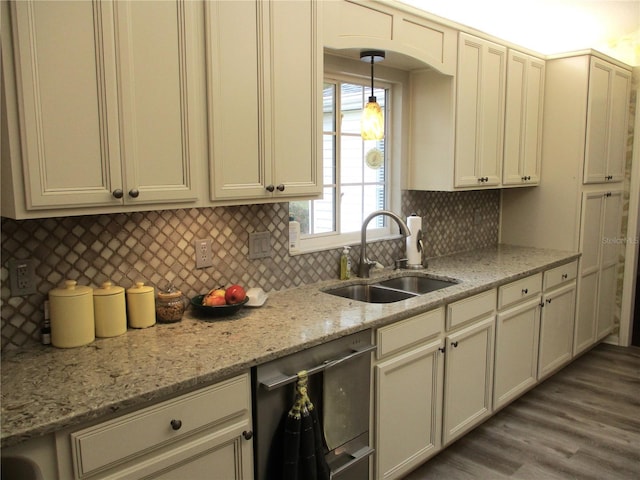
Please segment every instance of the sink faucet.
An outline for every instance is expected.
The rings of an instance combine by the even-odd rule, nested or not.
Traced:
[[[368,278],[370,274],[370,270],[376,262],[368,260],[366,254],[366,234],[368,223],[375,217],[381,215],[385,215],[395,220],[405,238],[411,234],[409,229],[405,222],[396,214],[390,211],[384,210],[373,211],[368,217],[366,217],[362,225],[361,236],[361,243],[360,256],[358,270],[358,277],[364,278]]]

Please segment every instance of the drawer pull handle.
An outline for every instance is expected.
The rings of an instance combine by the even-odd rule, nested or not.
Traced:
[[[249,440],[253,437],[253,432],[250,430],[246,430],[242,432],[242,437],[243,435],[244,439]]]
[[[455,348],[458,346],[458,341],[455,341],[451,343],[451,346]]]
[[[181,420],[172,419],[170,423],[173,430],[178,430],[182,427],[182,423]]]
[[[528,290],[529,289],[525,288],[523,289],[522,290],[522,294],[524,295],[528,294]]]

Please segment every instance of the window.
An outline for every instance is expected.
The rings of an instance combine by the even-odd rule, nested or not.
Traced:
[[[364,141],[360,135],[360,120],[363,108],[371,94],[370,88],[365,81],[358,79],[330,79],[326,78],[323,92],[323,198],[318,200],[290,202],[289,213],[301,224],[301,251],[307,251],[328,248],[359,242],[363,220],[373,211],[388,208],[388,195],[389,185],[387,143],[389,139],[389,128],[385,129],[387,138],[377,141]],[[372,238],[389,236],[388,217],[379,216],[370,221],[367,237]],[[390,125],[388,115],[389,110],[390,86],[376,85],[374,93],[384,113],[386,125]]]

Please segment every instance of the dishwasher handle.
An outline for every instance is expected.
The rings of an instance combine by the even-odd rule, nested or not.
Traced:
[[[321,364],[305,370],[309,376],[310,376],[341,364],[368,353],[376,349],[376,345],[365,345],[367,346],[360,347],[343,356],[336,359],[326,361]],[[281,387],[294,382],[298,380],[298,373],[291,375],[283,374],[264,381],[260,382],[261,386],[268,391],[274,390]]]

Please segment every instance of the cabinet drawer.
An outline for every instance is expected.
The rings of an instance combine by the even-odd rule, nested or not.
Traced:
[[[494,311],[496,307],[496,290],[492,289],[465,299],[458,301],[447,306],[446,330],[448,331]]]
[[[205,427],[250,411],[250,386],[248,373],[217,384],[100,424],[70,434],[73,461],[76,477],[83,478],[99,470],[114,466],[121,462],[145,453],[162,444],[167,444]]]
[[[498,309],[502,309],[516,303],[533,297],[540,294],[542,283],[542,273],[538,273],[503,286],[499,287],[498,300]]]
[[[442,307],[395,323],[378,329],[377,332],[377,358],[380,359],[391,354],[399,351],[407,347],[421,342],[441,333],[444,326],[444,307]]]
[[[577,260],[572,262],[549,270],[544,272],[543,289],[546,291],[557,286],[575,279],[577,275]]]

